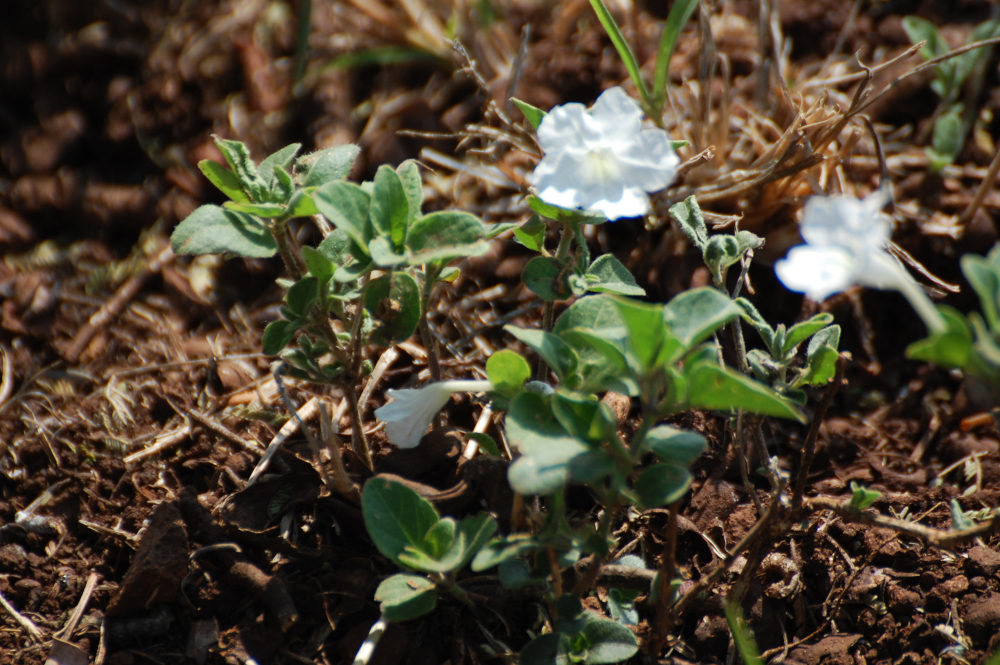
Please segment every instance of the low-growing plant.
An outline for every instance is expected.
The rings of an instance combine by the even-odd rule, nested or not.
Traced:
[[[939,171],[944,167],[953,163],[964,145],[976,117],[960,100],[963,89],[970,84],[980,89],[987,73],[986,66],[992,51],[992,47],[979,47],[943,60],[934,66],[931,87],[941,100],[933,127],[931,143],[926,149],[932,171]],[[920,55],[927,60],[944,57],[952,50],[933,23],[920,17],[911,15],[903,18],[903,27],[913,44],[922,43]],[[969,35],[968,45],[1000,36],[1000,20],[988,20],[976,26]]]

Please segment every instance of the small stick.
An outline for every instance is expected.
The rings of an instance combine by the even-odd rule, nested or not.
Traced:
[[[283,443],[299,429],[301,424],[313,417],[318,411],[318,401],[317,397],[313,397],[301,407],[293,415],[281,428],[268,445],[264,453],[247,481],[247,487],[253,485],[269,466],[271,460]]]
[[[351,665],[368,665],[372,657],[375,648],[382,637],[387,627],[387,621],[384,616],[380,616],[378,620],[372,625],[366,638],[360,646]]]
[[[123,461],[127,466],[140,460],[150,456],[155,455],[178,443],[191,435],[192,431],[191,425],[189,423],[158,436],[151,445],[141,450],[126,456]]]
[[[2,363],[2,377],[0,377],[0,408],[4,405],[10,397],[13,392],[13,369],[9,356],[5,347],[0,346],[0,363]]]
[[[89,319],[86,324],[77,331],[64,356],[67,362],[72,364],[77,361],[96,334],[118,316],[125,307],[138,293],[148,279],[153,275],[159,272],[176,257],[168,242],[139,272],[128,279],[118,288],[114,295],[99,308]]]
[[[382,353],[375,365],[365,386],[361,393],[358,402],[358,408],[363,413],[371,394],[380,381],[385,372],[399,357],[399,353],[395,347],[389,347],[386,351]]]
[[[487,403],[484,407],[477,421],[473,432],[483,434],[489,426],[491,418],[493,412],[491,407]],[[470,459],[476,455],[479,449],[478,443],[474,439],[470,438],[463,451],[463,458]]]
[[[83,614],[96,586],[99,576],[96,572],[90,572],[80,599],[62,630],[53,635],[54,639],[69,640],[73,633]]]
[[[43,634],[41,630],[29,619],[18,612],[0,592],[0,606],[10,614],[20,626],[26,630],[33,641],[41,641]]]
[[[994,181],[1000,168],[1000,150],[999,148],[988,168],[987,172],[968,205],[958,218],[958,222],[960,226],[965,226],[970,222],[976,210],[981,206],[987,195],[992,188]],[[995,227],[1000,231],[1000,224],[994,220]]]
[[[177,407],[167,398],[168,404],[179,414],[188,417],[206,429],[217,434],[223,438],[250,452],[260,453],[261,444],[255,441],[252,443],[245,440],[237,434],[228,428],[219,421],[211,417],[196,410],[183,407]]]
[[[821,497],[806,498],[805,506],[812,510],[831,510],[841,517],[856,522],[877,527],[886,528],[918,538],[938,547],[949,549],[964,542],[1000,531],[1000,514],[996,514],[989,520],[961,530],[943,530],[925,526],[915,522],[910,522],[874,513],[854,511],[849,508],[849,502],[831,497]]]

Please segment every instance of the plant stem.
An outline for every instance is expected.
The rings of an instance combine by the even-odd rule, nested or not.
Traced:
[[[360,368],[362,358],[361,327],[364,316],[363,305],[365,293],[368,287],[370,275],[366,273],[362,278],[361,291],[350,332],[350,345],[348,351],[348,364],[346,368],[346,376],[349,382],[345,390],[348,401],[350,415],[352,423],[352,445],[355,451],[369,469],[373,469],[373,463],[370,450],[364,430],[356,388],[361,383]]]
[[[574,235],[574,222],[565,220],[562,224],[560,239],[556,250],[555,259],[560,265],[559,279],[565,274],[565,265],[571,249]],[[554,301],[546,301],[543,306],[542,319],[542,329],[547,332],[552,330],[554,319]],[[535,379],[541,379],[544,374],[544,361],[539,357],[535,370]]]
[[[296,249],[290,241],[288,231],[287,219],[283,218],[277,218],[268,227],[277,246],[278,252],[291,279],[298,281],[305,273],[303,265],[298,256]]]
[[[928,296],[916,282],[908,278],[900,280],[898,288],[924,322],[931,334],[942,333],[948,329],[944,319]]]
[[[674,614],[671,610],[672,602],[671,594],[672,582],[676,566],[677,522],[679,502],[674,501],[669,507],[665,549],[658,576],[658,581],[655,593],[657,598],[656,615],[653,631],[647,644],[647,653],[654,660],[665,642],[673,624]]]
[[[428,365],[433,381],[441,381],[441,371],[437,348],[437,342],[431,331],[429,320],[429,309],[431,294],[442,268],[436,263],[424,265],[424,282],[421,297],[421,315],[419,323],[420,336],[428,355]]]

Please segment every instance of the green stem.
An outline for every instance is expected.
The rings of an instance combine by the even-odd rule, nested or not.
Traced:
[[[929,297],[917,283],[910,278],[900,280],[898,288],[924,322],[931,334],[936,334],[946,332],[947,326],[945,321]]]
[[[566,263],[571,251],[573,239],[575,235],[574,222],[570,221],[563,221],[560,238],[554,257],[560,266],[559,279],[565,274]],[[554,321],[555,301],[546,301],[543,306],[542,319],[542,329],[547,332],[551,331]],[[544,361],[539,357],[535,370],[535,378],[540,379],[544,376]]]

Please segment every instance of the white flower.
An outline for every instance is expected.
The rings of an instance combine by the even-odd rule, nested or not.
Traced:
[[[376,419],[385,422],[385,428],[390,442],[401,448],[413,448],[417,446],[430,423],[447,402],[453,392],[485,392],[492,388],[490,381],[470,380],[451,380],[432,383],[416,389],[389,389],[386,394],[392,401],[375,410]]]
[[[885,249],[890,233],[890,219],[880,211],[888,199],[887,193],[880,190],[861,200],[848,196],[812,196],[806,204],[799,231],[807,244],[792,248],[787,257],[776,263],[775,270],[780,280],[791,290],[804,293],[813,300],[820,301],[855,284],[883,288],[898,288],[902,281],[910,279],[902,267]]]
[[[541,121],[537,134],[544,156],[528,180],[536,187],[538,197],[547,203],[565,208],[575,208],[598,211],[610,220],[643,215],[650,211],[648,193],[663,189],[673,182],[680,162],[665,131],[657,128],[642,128],[642,111],[638,103],[617,86],[605,91],[589,110],[577,102],[554,107]]]
[[[879,190],[860,200],[847,195],[811,197],[805,206],[799,232],[807,243],[792,248],[786,258],[775,262],[775,273],[788,289],[806,294],[811,299],[820,301],[853,285],[900,290],[932,330],[943,327],[944,323],[927,296],[914,281],[899,262],[886,249],[890,236],[890,219],[880,211],[890,199],[887,191]]]

